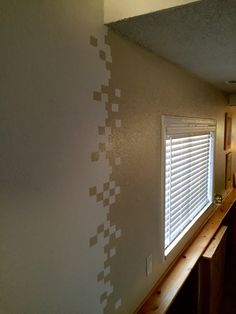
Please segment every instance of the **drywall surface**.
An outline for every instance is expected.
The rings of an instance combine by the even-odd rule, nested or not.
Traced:
[[[116,148],[121,156],[121,167],[114,172],[121,188],[120,200],[114,213],[115,219],[119,219],[123,232],[123,242],[118,245],[118,250],[121,252],[114,261],[117,269],[111,276],[116,276],[117,288],[127,297],[127,314],[133,310],[132,306],[138,303],[148,292],[162,273],[166,266],[160,255],[161,250],[160,246],[162,214],[161,205],[161,190],[162,186],[161,175],[161,114],[217,119],[217,134],[215,158],[215,192],[224,194],[225,153],[223,149],[224,143],[223,139],[224,133],[224,114],[226,109],[227,99],[223,94],[207,84],[186,73],[177,67],[134,44],[124,39],[114,32],[109,31],[109,41],[113,58],[111,83],[117,84],[122,91],[120,110],[122,122],[122,128],[117,136]],[[145,258],[152,254],[153,260],[153,273],[147,278],[145,271]],[[121,272],[127,280],[127,282],[122,279]]]
[[[106,90],[101,95],[101,88],[106,89],[109,84],[110,72],[106,65],[111,63],[110,47],[105,43],[107,30],[103,25],[103,1],[27,1],[1,1],[0,38],[1,43],[0,106],[1,127],[0,180],[0,254],[1,258],[0,269],[0,313],[9,314],[55,313],[80,314],[102,313],[108,302],[108,298],[112,293],[115,301],[112,308],[119,307],[120,296],[110,279],[110,260],[116,253],[116,242],[121,236],[121,231],[109,218],[111,204],[115,203],[120,190],[112,176],[113,161],[117,156],[111,154],[110,138],[113,126],[109,125],[111,110],[105,106],[109,101]],[[116,88],[117,102],[118,104],[120,91]]]
[[[157,11],[173,7],[187,4],[193,2],[200,1],[198,0],[164,0],[166,1],[160,0],[122,0],[118,1],[114,0],[104,0],[104,22],[109,23],[124,19],[135,16],[146,14]]]
[[[1,72],[0,77],[0,140],[1,144],[0,161],[0,292],[0,313],[9,314],[25,313],[64,314],[131,313],[160,276],[168,264],[162,263],[160,247],[162,211],[160,201],[161,186],[160,139],[160,123],[162,114],[212,118],[217,119],[217,138],[215,176],[215,192],[224,192],[224,161],[223,140],[225,96],[210,86],[185,73],[184,71],[120,37],[103,26],[103,1],[20,1],[3,0],[0,5]],[[153,259],[153,272],[146,278],[145,258],[151,254]]]

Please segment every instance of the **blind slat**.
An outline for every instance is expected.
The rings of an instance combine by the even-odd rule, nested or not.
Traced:
[[[166,173],[166,183],[167,185],[170,181],[174,184],[180,180],[181,180],[179,173],[174,173],[176,174],[171,173],[171,177],[170,178],[170,174],[167,170]],[[204,168],[208,168],[208,163],[207,166],[204,160],[203,160],[191,167],[192,172],[194,173],[195,171],[202,170]],[[181,171],[181,176],[189,176],[190,169],[188,168],[185,169]]]
[[[209,160],[208,155],[206,155],[201,157],[194,159],[196,160],[189,160],[189,163],[185,163],[178,165],[179,166],[171,169],[171,166],[167,166],[166,169],[166,170],[167,175],[170,170],[171,174],[172,175],[179,174],[180,172],[188,169],[192,167],[193,166],[197,166],[199,162],[204,162],[206,164],[207,161]]]
[[[172,205],[172,209],[171,214],[172,219],[173,219],[177,216],[184,210],[185,206],[188,206],[188,212],[192,211],[191,210],[190,208],[193,208],[193,202],[194,202],[196,198],[201,198],[201,193],[205,193],[207,196],[207,191],[206,187],[208,187],[205,185],[195,190],[194,194],[192,194],[189,198],[181,199],[179,202],[179,203]]]
[[[208,178],[207,178],[204,176],[203,176],[191,184],[191,183],[185,186],[181,189],[181,187],[177,190],[172,189],[172,190],[169,194],[170,201],[172,206],[175,206],[176,202],[178,202],[178,200],[184,199],[188,197],[189,197],[190,193],[195,193],[195,191],[199,189],[199,186],[206,185],[208,185]],[[167,203],[169,201],[168,196],[166,199]],[[189,193],[187,196],[188,191]],[[206,188],[207,190],[207,187]]]
[[[194,169],[190,169],[186,170],[183,172],[181,172],[181,176],[174,176],[174,178],[169,176],[166,181],[166,189],[168,189],[170,185],[175,186],[175,187],[181,183],[184,184],[185,181],[189,181],[191,180],[189,176],[190,172],[192,174],[193,178],[194,178],[203,173],[204,173],[209,170],[209,166],[205,164],[203,165],[198,166],[200,167],[194,167]]]

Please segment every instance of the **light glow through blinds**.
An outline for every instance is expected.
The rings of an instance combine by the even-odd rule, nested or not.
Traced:
[[[165,249],[176,239],[195,218],[211,204],[212,200],[213,155],[214,139],[213,133],[209,130],[194,133],[194,127],[191,134],[188,129],[187,134],[178,132],[174,134],[166,134],[165,139]]]

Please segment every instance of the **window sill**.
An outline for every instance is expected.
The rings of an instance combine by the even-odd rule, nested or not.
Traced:
[[[158,282],[144,301],[135,312],[138,314],[152,313],[159,314],[164,314],[168,309],[187,278],[200,257],[205,250],[220,226],[223,220],[233,205],[236,199],[236,189],[233,189],[228,195],[203,227],[196,237],[177,259]]]

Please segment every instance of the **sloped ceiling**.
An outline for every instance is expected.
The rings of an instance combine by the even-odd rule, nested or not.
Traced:
[[[236,92],[236,86],[226,84],[225,81],[232,80],[236,80],[236,0],[204,0],[186,5],[126,19],[110,24],[110,26],[132,40],[163,57],[175,63],[198,76],[200,78],[211,83],[222,90],[229,92]]]

